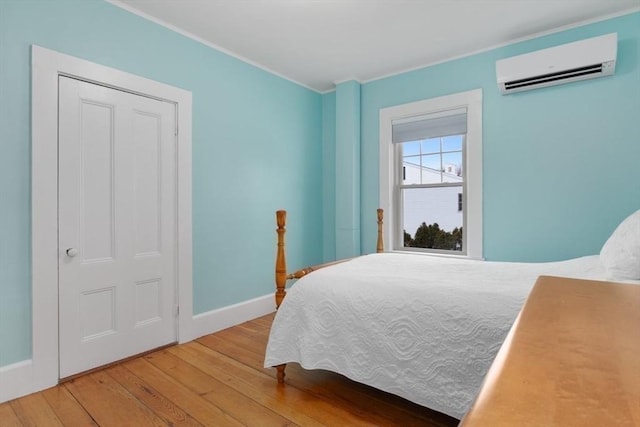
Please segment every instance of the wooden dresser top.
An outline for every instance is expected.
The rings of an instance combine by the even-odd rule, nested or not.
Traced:
[[[636,285],[541,276],[537,281],[490,369],[476,401],[460,425],[465,427],[532,426],[640,426],[640,286]]]

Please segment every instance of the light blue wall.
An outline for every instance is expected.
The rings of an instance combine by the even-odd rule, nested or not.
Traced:
[[[323,262],[332,261],[336,259],[336,213],[335,209],[336,191],[336,93],[331,92],[322,96],[322,120],[323,128],[322,132],[323,148],[323,256]]]
[[[361,254],[360,243],[360,97],[361,85],[353,80],[338,84],[336,88],[336,119],[335,156],[336,160],[335,169],[335,187],[336,257],[340,259],[353,257]]]
[[[489,260],[532,261],[558,260],[597,253],[609,234],[620,220],[640,206],[640,12],[511,45],[483,53],[368,83],[362,85],[361,200],[363,253],[375,251],[376,225],[372,218],[378,205],[379,109],[391,106],[479,88],[483,88],[484,256]],[[615,76],[503,96],[498,91],[495,74],[495,60],[611,32],[618,32],[618,59]]]
[[[193,200],[194,310],[199,313],[267,294],[273,290],[273,263],[275,255],[275,209],[284,208],[290,211],[288,243],[289,265],[294,268],[319,262],[322,258],[322,96],[316,93],[242,62],[102,1],[92,0],[0,0],[0,259],[0,366],[29,358],[31,353],[30,164],[30,45],[35,44],[186,89],[193,92]]]

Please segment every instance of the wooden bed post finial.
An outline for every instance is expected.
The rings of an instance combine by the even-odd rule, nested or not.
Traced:
[[[277,233],[278,237],[276,263],[275,270],[276,292],[275,296],[276,308],[278,308],[282,302],[286,293],[285,289],[287,272],[286,267],[285,253],[284,249],[285,241],[286,210],[276,210]]]
[[[383,233],[382,229],[383,225],[383,209],[379,208],[377,210],[377,222],[378,226],[377,237],[377,244],[376,253],[380,253],[384,252]]]

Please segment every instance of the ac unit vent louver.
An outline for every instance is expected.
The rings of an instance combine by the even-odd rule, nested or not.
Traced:
[[[498,84],[502,93],[506,94],[593,78],[610,75],[614,73],[617,50],[617,33],[584,40],[505,59],[496,62],[496,69]]]

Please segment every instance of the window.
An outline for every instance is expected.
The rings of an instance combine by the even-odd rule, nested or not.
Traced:
[[[402,223],[404,248],[415,248],[464,253],[464,214],[460,208],[460,196],[464,181],[463,157],[466,134],[466,108],[461,109],[440,111],[423,116],[392,120],[392,143],[400,145],[394,164],[403,169],[403,179],[397,185],[401,207],[398,218]]]
[[[441,253],[482,259],[482,121],[481,115],[482,95],[481,89],[458,94],[382,109],[380,115],[380,205],[386,210],[385,239],[392,250],[413,251]]]

